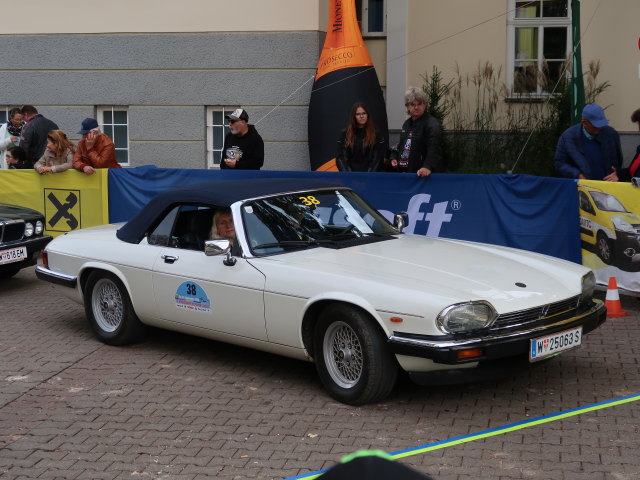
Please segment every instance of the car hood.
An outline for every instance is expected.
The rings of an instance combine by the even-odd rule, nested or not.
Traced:
[[[345,284],[369,289],[378,288],[381,296],[399,295],[405,298],[409,294],[439,298],[446,304],[474,300],[488,300],[501,313],[527,308],[566,299],[581,292],[580,277],[590,271],[583,266],[548,256],[515,249],[471,242],[407,235],[400,235],[396,239],[341,249],[317,248],[293,253],[267,257],[278,262],[285,262],[288,267],[298,269],[309,279],[329,276],[350,277]]]
[[[33,209],[25,207],[9,204],[4,203],[0,203],[0,221],[15,220],[31,218],[35,217],[42,217],[43,215],[37,211]]]

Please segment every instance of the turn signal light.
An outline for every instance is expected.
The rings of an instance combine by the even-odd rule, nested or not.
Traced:
[[[456,352],[457,358],[457,359],[461,360],[466,359],[481,357],[485,354],[484,353],[483,349],[468,349],[466,350],[461,350]]]
[[[42,254],[42,263],[44,266],[48,266],[48,256],[46,251],[43,251]]]
[[[403,321],[403,319],[399,317],[391,317],[390,320],[393,323],[402,323]]]

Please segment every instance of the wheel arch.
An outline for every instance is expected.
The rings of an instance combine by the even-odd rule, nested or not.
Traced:
[[[127,291],[129,298],[133,300],[131,289],[128,281],[121,271],[112,265],[93,262],[91,262],[84,265],[83,266],[78,277],[78,281],[83,297],[86,290],[86,286],[88,279],[93,272],[102,271],[110,273],[116,276],[122,283]]]
[[[370,322],[385,338],[389,338],[389,334],[384,327],[381,319],[374,308],[366,301],[359,297],[338,292],[331,294],[327,294],[309,300],[303,316],[301,331],[302,340],[305,348],[311,357],[314,357],[313,337],[315,326],[324,310],[330,305],[339,304],[345,305],[359,310],[367,316]]]

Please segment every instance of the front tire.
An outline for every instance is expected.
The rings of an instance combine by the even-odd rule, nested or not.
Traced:
[[[596,250],[599,257],[603,262],[609,265],[614,265],[614,246],[612,241],[602,232],[598,232],[596,239]]]
[[[323,311],[315,328],[314,341],[314,349],[317,369],[322,383],[331,396],[341,402],[353,405],[360,405],[382,400],[390,394],[395,384],[398,371],[395,359],[386,347],[384,339],[374,323],[367,314],[354,307],[338,304],[328,307]]]
[[[102,342],[112,345],[123,345],[133,343],[141,339],[147,328],[142,324],[135,313],[127,291],[120,279],[110,273],[102,271],[94,271],[89,277],[86,284],[84,297],[85,311],[90,324],[95,334]]]

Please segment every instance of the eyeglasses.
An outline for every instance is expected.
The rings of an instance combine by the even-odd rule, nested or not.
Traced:
[[[229,123],[230,125],[235,123],[239,120],[235,120],[229,119],[228,123]]]
[[[411,108],[417,108],[423,106],[425,106],[425,103],[417,103],[413,102],[415,103],[405,104],[406,107]]]

